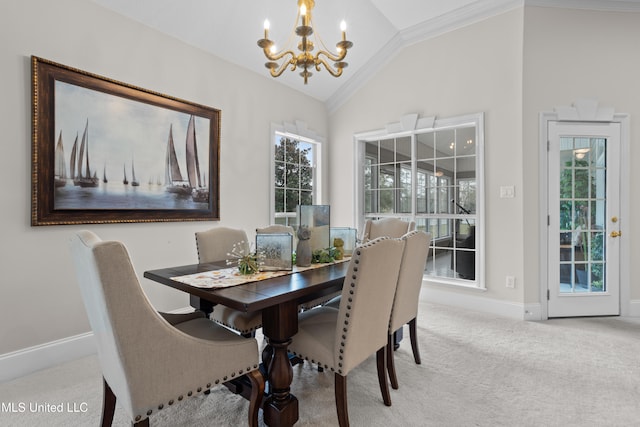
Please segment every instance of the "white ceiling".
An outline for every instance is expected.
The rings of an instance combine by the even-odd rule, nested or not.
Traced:
[[[333,49],[340,36],[339,22],[344,19],[347,24],[347,37],[354,45],[345,59],[349,64],[341,78],[333,78],[327,71],[314,72],[306,86],[297,71],[285,71],[278,81],[326,103],[330,110],[337,105],[354,89],[386,62],[398,48],[466,24],[523,5],[561,6],[578,8],[640,11],[640,0],[378,0],[316,0],[313,16],[316,31],[327,46]],[[102,6],[213,54],[226,60],[271,78],[264,64],[267,60],[256,43],[263,35],[263,21],[268,18],[271,24],[270,38],[282,47],[293,30],[298,0],[91,0]]]

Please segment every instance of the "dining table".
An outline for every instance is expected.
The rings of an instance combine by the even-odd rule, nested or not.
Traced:
[[[298,330],[299,305],[340,291],[349,266],[348,258],[342,261],[316,265],[303,269],[296,269],[278,275],[227,287],[207,287],[195,286],[182,278],[206,273],[213,274],[218,271],[229,267],[226,261],[178,266],[145,271],[143,277],[187,293],[199,301],[204,311],[208,312],[218,304],[246,312],[262,311],[263,334],[268,344],[262,354],[262,362],[267,374],[268,392],[263,403],[263,415],[265,424],[271,426],[291,426],[299,420],[299,400],[290,392],[293,379],[293,370],[288,351],[288,347]]]

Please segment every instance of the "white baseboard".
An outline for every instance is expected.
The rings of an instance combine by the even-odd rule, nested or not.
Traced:
[[[631,317],[640,317],[640,300],[631,300],[629,304],[629,311],[628,315]]]
[[[4,382],[70,361],[96,353],[96,348],[94,338],[92,332],[82,334],[78,335],[31,347],[13,352],[0,355],[0,383]]]
[[[13,352],[0,355],[0,383],[4,382],[64,363],[84,357],[96,353],[96,346],[92,331],[82,334],[23,349]],[[185,307],[169,311],[171,313],[186,313],[194,311],[192,307]]]
[[[441,289],[423,286],[420,297],[422,300],[472,310],[499,315],[510,318],[529,320],[540,320],[540,309],[539,304],[529,304],[525,305],[521,303],[493,299],[483,296],[470,293],[453,292],[446,289]]]

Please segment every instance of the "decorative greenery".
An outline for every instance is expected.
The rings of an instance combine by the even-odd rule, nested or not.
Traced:
[[[249,275],[259,272],[260,264],[258,260],[258,255],[254,252],[245,253],[245,242],[243,241],[234,244],[231,252],[226,255],[232,258],[227,260],[227,265],[231,265],[236,264],[241,275]]]
[[[335,248],[331,246],[331,248],[315,250],[312,255],[312,263],[330,263],[335,261]]]

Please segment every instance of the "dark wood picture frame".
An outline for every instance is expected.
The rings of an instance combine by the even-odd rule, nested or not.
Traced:
[[[219,220],[219,159],[221,114],[220,110],[168,96],[32,56],[32,195],[31,224],[35,226],[72,224]],[[68,150],[75,137],[74,148]]]

